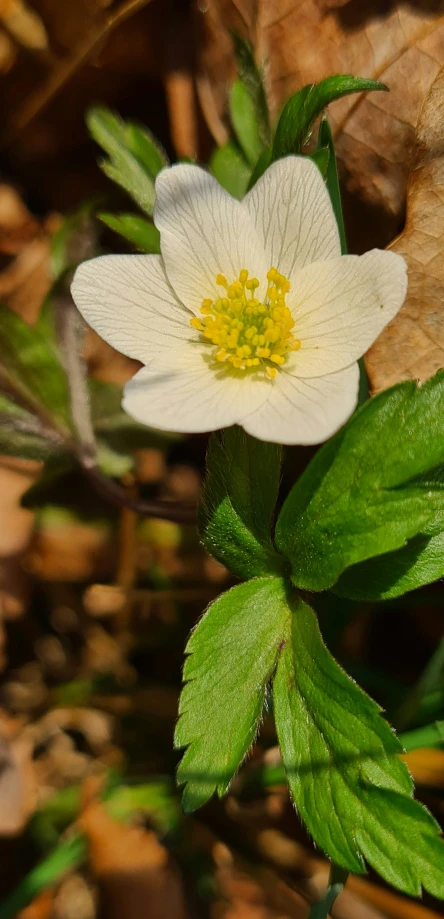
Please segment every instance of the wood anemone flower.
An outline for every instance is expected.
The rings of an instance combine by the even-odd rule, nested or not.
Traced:
[[[109,344],[145,365],[125,387],[123,406],[130,415],[148,426],[173,432],[198,433],[237,424],[261,440],[290,444],[316,444],[329,438],[351,415],[357,403],[359,375],[357,362],[396,314],[404,301],[407,286],[406,265],[401,255],[375,249],[362,256],[341,255],[337,225],[326,188],[317,166],[307,157],[289,156],[273,164],[241,202],[232,198],[207,171],[195,165],[181,164],[164,169],[157,178],[154,220],[160,232],[161,255],[106,255],[84,263],[77,269],[72,286],[73,297],[84,318]]]

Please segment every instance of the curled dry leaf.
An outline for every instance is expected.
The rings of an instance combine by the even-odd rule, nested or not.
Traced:
[[[439,73],[424,102],[417,128],[415,149],[408,187],[406,227],[404,231],[391,248],[405,257],[409,271],[409,287],[406,301],[396,317],[383,332],[367,354],[366,363],[372,390],[377,391],[407,378],[416,378],[423,381],[444,365],[444,262],[443,258],[444,230],[444,69]]]
[[[198,53],[198,84],[205,87],[206,112],[210,129],[227,112],[227,84],[234,76],[234,63],[229,29],[234,28],[253,43],[258,63],[266,63],[266,87],[272,112],[275,116],[288,97],[304,85],[335,73],[347,73],[380,80],[389,86],[391,93],[374,93],[347,97],[332,106],[329,114],[335,134],[342,175],[347,191],[367,203],[366,219],[361,227],[352,226],[354,246],[385,245],[398,231],[403,212],[409,159],[415,126],[423,99],[444,62],[444,6],[443,2],[383,2],[376,0],[263,0],[212,0],[197,5]],[[209,86],[212,94],[212,106],[208,102]]]

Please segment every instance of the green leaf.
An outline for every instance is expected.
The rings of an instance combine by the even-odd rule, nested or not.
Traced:
[[[250,165],[254,167],[264,149],[264,145],[261,137],[254,104],[247,86],[240,80],[236,80],[231,88],[229,97],[230,117],[239,143]]]
[[[330,126],[326,117],[322,117],[320,125],[318,139],[318,150],[329,150],[329,156],[325,177],[328,190],[338,226],[340,238],[342,255],[347,253],[347,243],[344,224],[336,158],[332,134]]]
[[[113,161],[103,160],[99,160],[99,165],[102,170],[111,181],[121,186],[144,212],[150,216],[153,214],[155,197],[154,183],[147,177],[142,168],[130,154],[126,153],[115,153]]]
[[[397,727],[404,728],[416,724],[421,724],[433,717],[442,717],[444,713],[444,639],[441,640],[416,683],[404,697],[394,717]],[[420,736],[431,728],[432,735],[434,726],[419,727]],[[422,745],[433,745],[428,737],[428,743]],[[441,731],[441,741],[444,740]],[[412,733],[417,735],[417,730]]]
[[[158,172],[167,162],[166,158],[147,130],[140,127],[131,122],[126,123],[104,106],[97,106],[88,111],[86,118],[88,128],[93,138],[109,154],[109,160],[102,160],[99,165],[109,178],[124,189],[148,215],[152,216],[155,198],[154,179]]]
[[[60,444],[46,436],[35,416],[22,408],[6,397],[0,394],[0,454],[41,461],[45,461],[60,448]]]
[[[241,152],[234,142],[230,142],[216,149],[211,157],[209,165],[212,173],[219,183],[235,198],[242,199],[246,192],[251,174],[251,170]]]
[[[276,546],[292,563],[292,579],[297,586],[312,590],[322,590],[333,585],[345,569],[366,559],[399,549],[419,533],[436,524],[437,514],[444,513],[444,492],[441,483],[420,478],[424,473],[437,467],[444,458],[444,372],[440,372],[420,388],[412,381],[400,384],[370,399],[331,440],[321,448],[291,491],[283,506],[276,528]]]
[[[300,153],[302,148],[309,138],[313,122],[330,103],[348,94],[376,90],[387,90],[386,86],[380,82],[346,75],[334,75],[323,80],[318,84],[308,84],[288,100],[282,112],[277,127],[273,145],[272,162],[292,153]]]
[[[36,865],[23,879],[19,885],[0,905],[0,919],[12,919],[43,890],[51,887],[66,871],[73,870],[84,862],[87,856],[87,845],[85,837],[80,832],[74,832],[65,840],[61,840],[56,848],[41,862]]]
[[[238,71],[240,79],[247,88],[254,106],[260,137],[264,145],[269,145],[271,141],[270,119],[267,100],[263,82],[263,76],[256,64],[252,46],[233,30],[232,35]]]
[[[160,254],[160,234],[154,224],[137,215],[123,213],[117,214],[101,212],[97,215],[104,224],[134,245],[138,249],[144,252]]]
[[[371,600],[392,599],[444,577],[444,520],[441,532],[430,536],[427,531],[433,527],[425,527],[423,532],[409,540],[403,548],[385,555],[376,557],[351,567],[344,572],[334,586],[334,592],[342,597],[361,600]]]
[[[0,373],[7,387],[16,395],[18,401],[32,413],[39,414],[42,409],[56,420],[61,429],[68,433],[70,426],[69,392],[66,376],[59,359],[55,342],[54,324],[51,303],[47,301],[41,311],[38,323],[30,327],[21,317],[0,303]]]
[[[182,691],[175,737],[175,747],[188,747],[179,766],[177,780],[179,784],[187,783],[183,793],[183,806],[186,811],[192,811],[206,802],[215,791],[222,797],[256,737],[264,703],[267,684],[275,668],[281,639],[287,630],[288,610],[284,583],[278,578],[256,579],[235,587],[218,598],[209,608],[189,640],[186,650],[188,656],[184,669],[185,686]]]
[[[167,155],[159,143],[147,128],[131,121],[121,122],[123,129],[122,142],[125,142],[129,150],[145,168],[149,175],[153,178],[169,163]]]
[[[272,149],[273,148],[269,147],[264,150],[256,164],[248,184],[248,191],[255,185],[258,180],[264,173],[270,164],[272,155]]]
[[[239,577],[245,578],[279,572],[282,567],[282,560],[275,551],[271,537],[271,524],[279,487],[281,459],[281,448],[277,445],[256,440],[236,426],[211,435],[207,456],[207,470],[199,512],[199,529],[201,538],[208,551]]]
[[[330,154],[329,149],[325,147],[323,148],[320,147],[315,151],[311,154],[308,154],[308,157],[317,165],[319,170],[324,179],[326,176],[328,169]]]
[[[421,885],[434,896],[444,897],[444,841],[439,836],[439,827],[426,809],[412,798],[412,781],[407,769],[397,755],[401,750],[401,744],[380,714],[380,709],[344,672],[334,660],[323,643],[314,612],[299,598],[294,595],[291,634],[279,660],[273,691],[275,717],[279,741],[290,787],[297,809],[317,844],[340,866],[347,870],[362,873],[365,869],[365,860],[387,881],[410,895],[421,895]]]
[[[112,446],[105,438],[97,438],[97,456],[98,464],[101,470],[105,475],[110,477],[119,478],[133,470],[134,466],[134,457],[123,448],[119,449],[119,446]]]

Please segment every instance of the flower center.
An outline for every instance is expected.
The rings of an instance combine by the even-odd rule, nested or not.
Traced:
[[[290,287],[288,279],[272,267],[267,273],[268,287],[263,303],[255,297],[255,292],[260,285],[257,278],[250,278],[247,269],[241,269],[238,279],[229,284],[225,276],[218,274],[215,281],[226,292],[216,300],[204,299],[200,311],[203,317],[190,319],[191,326],[201,332],[204,340],[215,346],[213,357],[217,362],[226,363],[241,371],[251,370],[263,371],[269,379],[274,379],[280,366],[284,364],[289,351],[298,349],[302,343],[292,335],[294,321],[285,299]]]

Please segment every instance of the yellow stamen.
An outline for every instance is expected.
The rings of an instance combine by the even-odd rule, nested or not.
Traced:
[[[260,285],[259,279],[249,276],[248,270],[244,268],[239,272],[239,276],[229,283],[224,275],[216,274],[216,284],[225,289],[225,294],[213,300],[207,298],[203,299],[201,309],[202,318],[196,317],[190,320],[191,326],[200,332],[204,341],[214,346],[213,359],[242,373],[248,371],[264,374],[267,379],[274,380],[280,367],[285,363],[289,352],[298,350],[302,343],[292,335],[294,321],[286,302],[286,295],[290,288],[290,281],[273,266],[268,272],[265,297],[260,301],[255,294]]]

